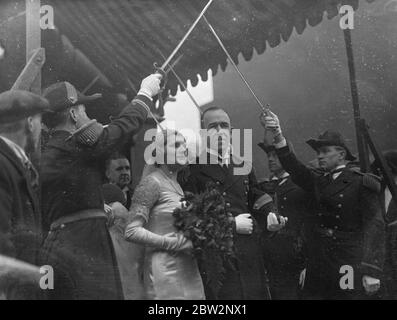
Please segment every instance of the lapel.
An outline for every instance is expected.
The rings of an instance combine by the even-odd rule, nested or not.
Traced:
[[[352,180],[351,175],[348,169],[344,169],[341,173],[336,179],[331,181],[331,182],[324,186],[323,190],[321,190],[323,194],[332,195],[338,193],[344,189],[349,186]]]
[[[239,175],[234,175],[233,171],[236,166],[242,166],[243,164],[236,165],[233,161],[233,157],[231,157],[231,162],[228,167],[229,168],[224,168],[218,164],[210,164],[209,160],[211,159],[209,153],[207,158],[208,164],[202,165],[201,173],[208,177],[215,182],[219,181],[222,186],[224,191],[230,188],[237,182],[242,179],[243,176]]]
[[[388,217],[393,217],[397,216],[397,206],[393,198],[392,198],[389,204],[388,209],[386,215]],[[382,207],[384,211],[385,209],[385,204],[384,195],[383,198],[383,203]]]
[[[215,164],[207,164],[205,165],[201,165],[202,167],[200,171],[202,174],[208,177],[215,182],[218,181],[222,184],[224,184],[226,179],[226,171],[222,169],[221,165]]]
[[[228,179],[226,179],[226,182],[224,187],[224,191],[228,190],[229,189],[238,182],[245,176],[239,175],[235,175],[234,172],[234,168],[240,166],[238,165],[234,165],[236,164],[232,161],[229,165],[228,169],[226,170],[223,169],[226,173],[228,177]]]
[[[12,149],[1,139],[0,140],[0,153],[4,155],[16,169],[18,172],[23,178],[33,207],[34,211],[37,211],[37,197],[32,189],[30,182],[30,178],[28,178],[26,171],[26,170],[23,166],[20,159],[16,156]]]
[[[277,186],[276,189],[276,191],[279,196],[283,196],[288,193],[296,189],[296,187],[292,181],[290,176],[289,176],[286,181],[282,184]]]

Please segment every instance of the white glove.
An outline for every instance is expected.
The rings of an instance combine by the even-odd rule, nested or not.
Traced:
[[[299,285],[300,289],[303,289],[304,287],[306,276],[306,268],[302,270],[299,277]]]
[[[377,292],[380,288],[380,280],[369,276],[364,275],[362,279],[363,286],[365,290],[365,292],[369,295],[371,295]]]
[[[287,217],[279,216],[280,220],[280,222],[279,222],[275,213],[270,212],[267,217],[267,229],[272,232],[275,232],[280,230],[285,227],[286,223],[287,223],[288,219]]]
[[[177,233],[174,232],[169,234],[164,235],[165,239],[165,245],[167,250],[172,251],[190,251],[193,249],[193,245],[192,241],[185,237],[182,233],[179,232]]]
[[[152,98],[157,95],[160,91],[160,85],[162,77],[162,75],[157,73],[156,74],[152,74],[142,80],[141,87],[138,93],[138,94],[142,94],[150,98]]]
[[[115,202],[111,204],[111,208],[114,216],[116,219],[127,219],[128,215],[129,217],[129,212],[126,207],[122,204],[118,202]]]
[[[253,230],[253,222],[251,216],[251,214],[247,213],[243,213],[245,214],[241,214],[235,217],[236,228],[236,232],[239,234],[252,234]]]
[[[275,135],[273,136],[281,135],[282,131],[280,126],[280,122],[278,118],[278,116],[268,109],[267,110],[266,112],[261,114],[260,119],[262,126],[267,130],[273,133]]]

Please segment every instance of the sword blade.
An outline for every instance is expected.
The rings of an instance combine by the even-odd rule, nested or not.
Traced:
[[[168,64],[169,66],[169,64],[173,58],[180,49],[190,35],[206,12],[214,0],[209,0],[209,1],[193,24],[189,29],[188,31],[179,43],[171,54],[166,60],[161,67],[161,68],[163,71]]]
[[[261,112],[266,114],[267,113],[267,109],[259,99],[250,85],[244,76],[241,72],[229,53],[222,41],[213,27],[204,15],[203,18],[206,23],[211,31],[218,42],[220,46],[226,55],[228,59],[246,86],[249,90],[256,101],[261,110]]]
[[[179,83],[183,89],[187,92],[188,95],[199,111],[201,115],[201,110],[199,105],[191,93],[178,75],[174,69],[174,67],[176,64],[175,62],[173,65],[169,65],[168,73],[170,70],[176,78]],[[161,51],[159,50],[160,55],[165,59],[165,57]]]

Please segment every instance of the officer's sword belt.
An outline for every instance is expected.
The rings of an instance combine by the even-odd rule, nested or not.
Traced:
[[[51,226],[51,230],[54,230],[64,226],[64,225],[75,222],[90,219],[102,218],[107,219],[107,217],[104,211],[100,209],[87,209],[89,210],[85,210],[79,211],[71,215],[69,215],[59,218],[52,223]]]

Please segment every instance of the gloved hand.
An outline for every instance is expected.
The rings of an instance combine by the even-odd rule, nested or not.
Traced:
[[[126,220],[129,216],[130,215],[128,210],[124,205],[119,202],[115,202],[111,204],[113,215],[115,219]]]
[[[380,280],[366,275],[364,275],[362,279],[363,286],[365,290],[366,294],[371,295],[376,293],[380,288]]]
[[[275,232],[280,230],[285,227],[286,223],[287,223],[288,219],[287,217],[279,216],[280,222],[278,219],[275,213],[270,212],[267,217],[267,229],[272,232]]]
[[[268,109],[267,110],[266,112],[261,114],[260,118],[261,124],[264,128],[264,129],[273,134],[275,140],[281,140],[283,137],[279,119],[278,116]]]
[[[305,282],[306,276],[306,268],[302,270],[299,277],[299,287],[301,290],[304,289]]]
[[[165,249],[171,251],[189,251],[193,249],[193,246],[192,241],[185,237],[183,234],[178,232],[179,233],[173,233],[167,234],[163,237],[165,237]]]
[[[252,234],[253,230],[253,222],[251,216],[251,214],[247,213],[243,213],[245,214],[241,214],[235,217],[236,228],[236,232],[239,234],[245,234],[247,235]]]
[[[138,94],[142,94],[150,98],[152,98],[156,96],[160,91],[160,85],[162,77],[162,75],[157,73],[156,74],[152,74],[142,80],[141,87],[138,93]]]

